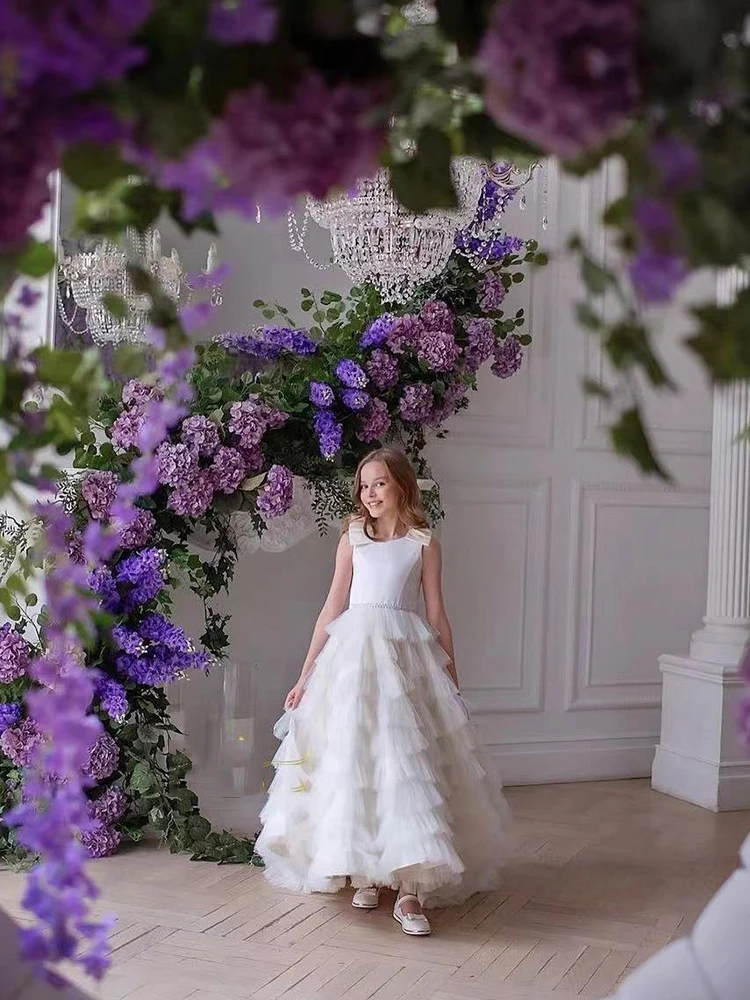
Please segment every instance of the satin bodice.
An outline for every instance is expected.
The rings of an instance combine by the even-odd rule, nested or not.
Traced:
[[[365,605],[390,607],[413,611],[418,611],[421,586],[423,548],[430,543],[431,535],[429,529],[410,529],[405,536],[387,541],[374,541],[366,535],[361,521],[354,521],[349,527],[349,540],[353,550],[353,577],[350,594],[350,606]]]

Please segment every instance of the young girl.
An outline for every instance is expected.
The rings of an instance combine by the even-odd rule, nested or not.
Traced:
[[[509,837],[506,808],[498,785],[485,774],[458,687],[451,630],[443,603],[440,547],[427,526],[415,473],[403,453],[386,447],[368,454],[356,471],[354,500],[358,513],[339,542],[332,586],[319,617],[300,676],[285,702],[290,726],[274,761],[276,772],[261,819],[263,827],[255,848],[264,859],[266,878],[280,888],[313,892],[335,892],[349,881],[356,890],[352,905],[366,909],[377,908],[381,886],[399,890],[393,913],[407,935],[428,935],[431,928],[421,906],[458,903],[477,891],[495,889]],[[422,590],[427,622],[417,611]]]

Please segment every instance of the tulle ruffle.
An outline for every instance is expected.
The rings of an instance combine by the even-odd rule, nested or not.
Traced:
[[[265,862],[266,877],[279,888],[301,891],[336,892],[350,880],[353,885],[409,886],[428,906],[459,902],[475,892],[497,887],[509,845],[509,819],[498,779],[487,773],[464,707],[445,668],[448,659],[429,625],[413,612],[386,607],[353,606],[328,627],[329,638],[274,761],[276,772],[261,819],[264,826],[256,847]]]

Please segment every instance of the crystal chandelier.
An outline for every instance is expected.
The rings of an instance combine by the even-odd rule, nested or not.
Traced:
[[[154,277],[171,300],[177,304],[185,291],[192,291],[176,249],[167,257],[161,253],[161,236],[157,228],[152,227],[141,233],[132,227],[126,230],[124,245],[119,245],[107,240],[98,243],[93,249],[65,257],[59,269],[60,294],[58,300],[61,317],[68,329],[77,334],[89,333],[96,345],[115,344],[125,341],[139,342],[144,340],[151,302],[147,294],[137,292],[128,273],[128,266],[135,263]],[[117,296],[126,303],[125,317],[118,317],[107,307],[106,296]],[[209,249],[204,275],[209,276],[216,266],[216,247],[213,243]],[[212,303],[221,304],[221,285],[212,287]],[[78,318],[78,310],[86,310],[83,328]]]

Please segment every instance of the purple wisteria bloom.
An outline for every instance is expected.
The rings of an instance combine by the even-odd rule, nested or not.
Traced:
[[[85,829],[81,831],[81,842],[90,858],[103,858],[115,854],[121,841],[121,836],[117,830],[98,820],[96,820]]]
[[[138,509],[135,518],[120,532],[120,544],[123,549],[135,549],[143,547],[150,540],[156,524],[155,516],[149,510]]]
[[[217,450],[209,470],[213,488],[217,491],[229,494],[235,492],[246,477],[246,464],[242,453],[237,449],[226,446],[220,446]]]
[[[170,621],[162,613],[154,612],[145,616],[138,627],[139,636],[151,642],[162,645],[175,652],[182,652],[186,653],[192,651],[191,644],[184,630]]]
[[[500,378],[507,378],[512,376],[520,369],[523,359],[523,350],[516,337],[510,336],[506,340],[496,342],[494,350],[494,359],[491,369],[492,373]]]
[[[129,706],[126,692],[123,686],[117,681],[108,677],[103,677],[96,683],[95,692],[103,711],[111,718],[117,721],[122,721],[128,713]]]
[[[129,799],[127,795],[120,786],[112,785],[94,800],[90,800],[88,807],[90,818],[112,826],[121,820],[127,811]]]
[[[31,763],[43,741],[43,737],[36,723],[31,719],[26,719],[19,724],[7,728],[0,737],[0,749],[17,767],[26,767]]]
[[[293,479],[291,471],[283,465],[273,465],[268,473],[264,484],[259,494],[256,507],[266,520],[279,517],[286,513],[292,505],[293,497]]]
[[[21,717],[21,705],[18,703],[0,703],[0,736],[5,730],[19,722]]]
[[[130,610],[147,603],[158,595],[165,586],[164,565],[164,553],[159,549],[151,547],[143,549],[128,556],[117,566],[116,577],[118,584],[127,588],[124,600],[125,609]]]
[[[434,396],[432,388],[424,382],[418,382],[406,386],[399,402],[399,410],[401,417],[405,422],[420,423],[424,422],[429,418],[434,402]]]
[[[491,271],[486,273],[479,285],[478,293],[479,293],[478,303],[481,310],[486,313],[498,311],[501,307],[507,293],[507,291],[500,275]]]
[[[363,388],[367,385],[368,379],[366,374],[359,364],[350,359],[342,359],[336,366],[335,371],[336,375],[343,385],[349,388]]]
[[[163,442],[156,450],[156,457],[158,464],[158,480],[162,485],[179,486],[192,478],[198,467],[197,453],[187,445],[182,443]]]
[[[200,469],[188,479],[181,481],[171,492],[168,501],[168,507],[180,516],[195,518],[202,516],[209,508],[214,498],[214,481],[209,469]]]
[[[457,233],[455,245],[458,249],[467,253],[474,259],[482,261],[486,264],[491,264],[500,262],[506,257],[517,254],[525,247],[525,241],[520,237],[500,232],[493,233],[487,237],[477,236],[469,230],[462,230]]]
[[[318,438],[321,455],[328,460],[333,459],[340,449],[343,437],[343,427],[330,410],[324,409],[318,409],[314,417],[314,428]]]
[[[375,349],[366,363],[367,373],[373,384],[380,391],[386,391],[392,388],[399,382],[399,370],[398,361],[387,350]]]
[[[129,654],[122,654],[116,658],[116,666],[119,673],[136,684],[152,686],[160,686],[172,682],[192,669],[207,670],[212,661],[209,655],[201,652],[182,653],[173,651],[161,645],[155,645],[146,655],[136,657]]]
[[[370,324],[360,340],[360,347],[364,348],[373,347],[379,347],[385,344],[394,322],[394,318],[390,313],[386,313],[376,319]]]
[[[105,520],[109,515],[110,509],[115,497],[119,479],[115,473],[107,471],[92,471],[85,476],[81,484],[81,494],[89,509],[92,518],[96,520]]]
[[[145,652],[146,647],[139,633],[124,624],[116,624],[111,631],[112,638],[117,648],[125,652],[135,655],[140,655]]]
[[[8,684],[27,674],[30,664],[30,651],[28,643],[12,626],[10,622],[6,622],[0,629],[0,683]]]
[[[388,334],[386,342],[391,351],[396,354],[401,354],[415,349],[421,338],[424,328],[423,324],[419,317],[406,313],[395,320]]]
[[[120,749],[115,739],[108,732],[102,732],[89,751],[87,759],[82,771],[84,775],[96,781],[101,781],[111,776],[117,768],[120,755]]]
[[[184,419],[180,429],[180,436],[183,444],[200,456],[205,457],[211,457],[220,445],[219,431],[215,423],[204,415],[195,415]]]
[[[256,43],[265,44],[271,42],[276,32],[278,14],[274,0],[212,0],[209,15],[209,31],[212,37],[223,44],[236,45],[247,43]]]
[[[335,401],[335,396],[331,386],[323,382],[312,381],[310,384],[310,394],[309,392],[310,401],[316,406],[322,408],[332,407]]]
[[[360,414],[360,425],[356,433],[359,440],[364,442],[383,441],[391,425],[391,420],[386,403],[379,399],[375,398],[370,401],[368,407]]]
[[[103,609],[111,613],[119,612],[121,605],[120,593],[113,575],[109,568],[102,566],[93,570],[88,577],[88,587],[98,596]]]
[[[353,411],[359,411],[365,408],[368,404],[370,400],[368,393],[360,389],[348,388],[341,391],[341,400],[346,408]]]
[[[492,321],[486,318],[472,318],[466,321],[467,342],[464,348],[464,357],[466,366],[469,371],[475,372],[492,356],[495,340]]]

